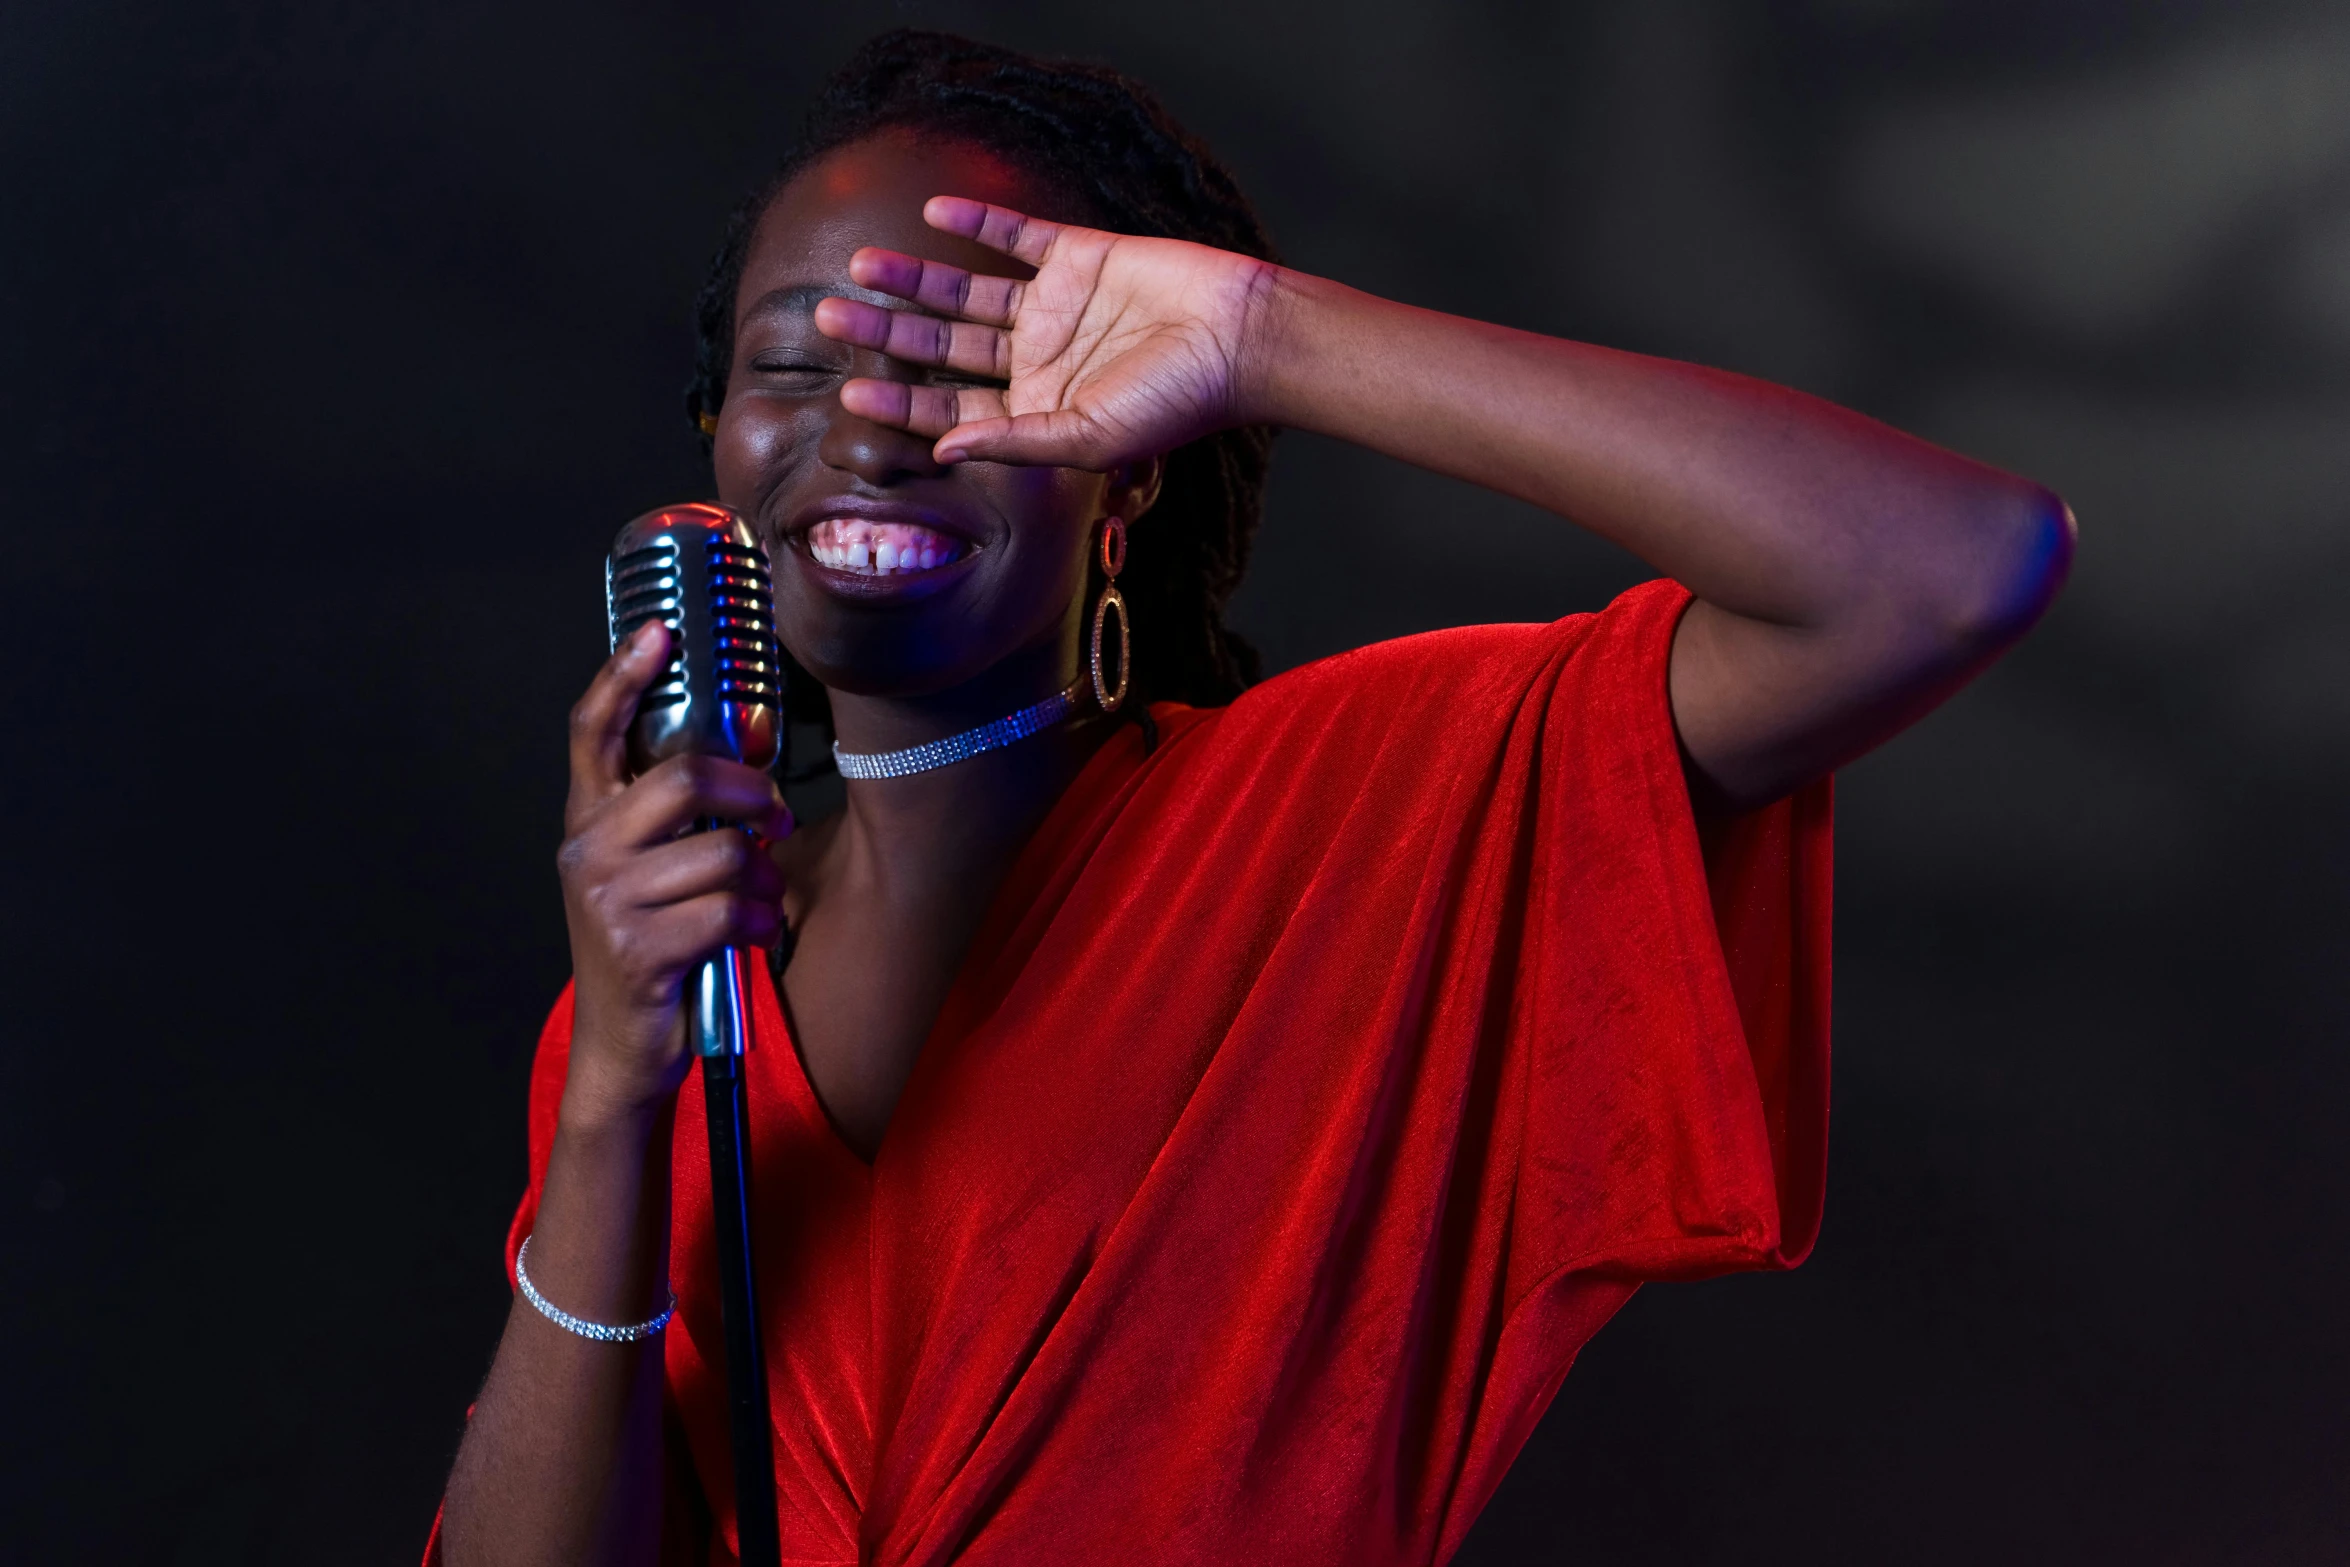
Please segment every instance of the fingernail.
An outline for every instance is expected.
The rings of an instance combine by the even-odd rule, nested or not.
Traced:
[[[969,452],[963,447],[951,447],[941,451],[938,455],[938,460],[944,464],[954,464],[966,460]]]

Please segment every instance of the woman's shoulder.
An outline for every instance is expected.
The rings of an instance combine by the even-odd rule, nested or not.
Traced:
[[[1689,594],[1677,584],[1659,579],[1631,588],[1603,609],[1540,623],[1488,623],[1444,628],[1371,643],[1295,667],[1248,689],[1224,713],[1244,727],[1309,708],[1370,702],[1388,705],[1428,700],[1449,707],[1489,699],[1585,653],[1610,662],[1644,662],[1660,657]]]
[[[1556,638],[1569,622],[1479,624],[1438,629],[1370,643],[1313,660],[1266,679],[1241,694],[1230,707],[1233,714],[1244,719],[1305,704],[1395,694],[1400,690],[1453,679],[1492,664],[1519,664],[1536,655],[1545,642]]]
[[[1661,580],[1632,589],[1602,610],[1547,623],[1482,624],[1441,629],[1369,644],[1295,667],[1253,686],[1225,707],[1204,709],[1161,703],[1151,707],[1159,743],[1134,746],[1135,767],[1163,784],[1205,788],[1236,799],[1310,772],[1326,782],[1377,771],[1392,784],[1418,778],[1432,784],[1506,747],[1524,719],[1586,732],[1617,731],[1615,743],[1633,744],[1651,724],[1626,720],[1662,715],[1670,634],[1689,595],[1675,584]]]

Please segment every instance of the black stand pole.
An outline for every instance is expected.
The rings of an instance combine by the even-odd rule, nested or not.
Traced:
[[[736,1489],[735,1505],[741,1567],[779,1567],[780,1551],[768,1393],[756,1300],[749,1219],[750,1155],[742,1064],[746,1031],[743,1025],[740,953],[731,949],[705,966],[696,985],[697,1041],[705,1094]]]

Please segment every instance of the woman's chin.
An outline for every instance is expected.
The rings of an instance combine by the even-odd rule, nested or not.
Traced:
[[[919,699],[961,685],[986,669],[985,657],[947,637],[926,634],[919,621],[882,620],[855,615],[829,616],[820,611],[812,617],[787,617],[785,643],[801,670],[830,691],[849,696],[888,699]]]

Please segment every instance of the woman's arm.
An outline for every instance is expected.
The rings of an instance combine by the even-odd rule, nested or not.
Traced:
[[[642,629],[609,660],[572,715],[572,781],[560,864],[574,965],[574,1024],[565,1086],[526,1266],[539,1293],[570,1314],[609,1326],[648,1321],[666,1304],[671,1129],[675,1092],[687,1066],[680,997],[687,974],[725,945],[766,946],[780,923],[781,880],[772,859],[741,832],[679,833],[701,818],[740,821],[778,838],[791,828],[779,791],[764,772],[711,758],[678,757],[629,782],[624,734],[642,693],[664,664],[667,632],[656,622]],[[657,1559],[662,1525],[661,1338],[631,1344],[594,1341],[559,1327],[518,1296],[461,1446],[446,1492],[441,1539],[446,1567],[644,1567]]]
[[[518,1295],[458,1453],[444,1500],[441,1546],[445,1567],[521,1567],[521,1563],[646,1567],[657,1559],[661,1524],[663,1355],[659,1336],[634,1344],[598,1343],[559,1328]],[[527,1258],[532,1283],[549,1299],[587,1320],[616,1324],[646,1321],[663,1308],[668,1236],[669,1116],[608,1120],[575,1117],[567,1094]]]
[[[1251,417],[1333,435],[1536,504],[1601,534],[1688,586],[1697,597],[1675,640],[1670,679],[1673,710],[1691,767],[1707,793],[1733,807],[1769,801],[1861,754],[1931,709],[2029,628],[2061,585],[2071,556],[2073,521],[2054,494],[1815,398],[1742,376],[1502,328],[1390,303],[1322,280],[1283,270],[1258,309],[1242,396]]]
[[[1733,809],[1773,799],[1853,758],[1932,708],[2025,631],[2061,586],[2072,548],[2072,519],[2053,494],[1814,398],[1735,375],[1538,336],[1382,301],[1339,285],[1206,247],[1055,225],[945,196],[925,208],[933,227],[976,238],[1037,269],[1029,281],[984,277],[884,250],[861,251],[851,265],[859,284],[912,300],[930,315],[828,299],[816,319],[827,334],[909,360],[1002,378],[1003,392],[853,380],[841,392],[850,411],[936,436],[939,455],[1099,468],[1170,448],[1217,427],[1265,421],[1323,432],[1529,500],[1608,537],[1689,586],[1698,597],[1674,645],[1670,696],[1699,796]]]

